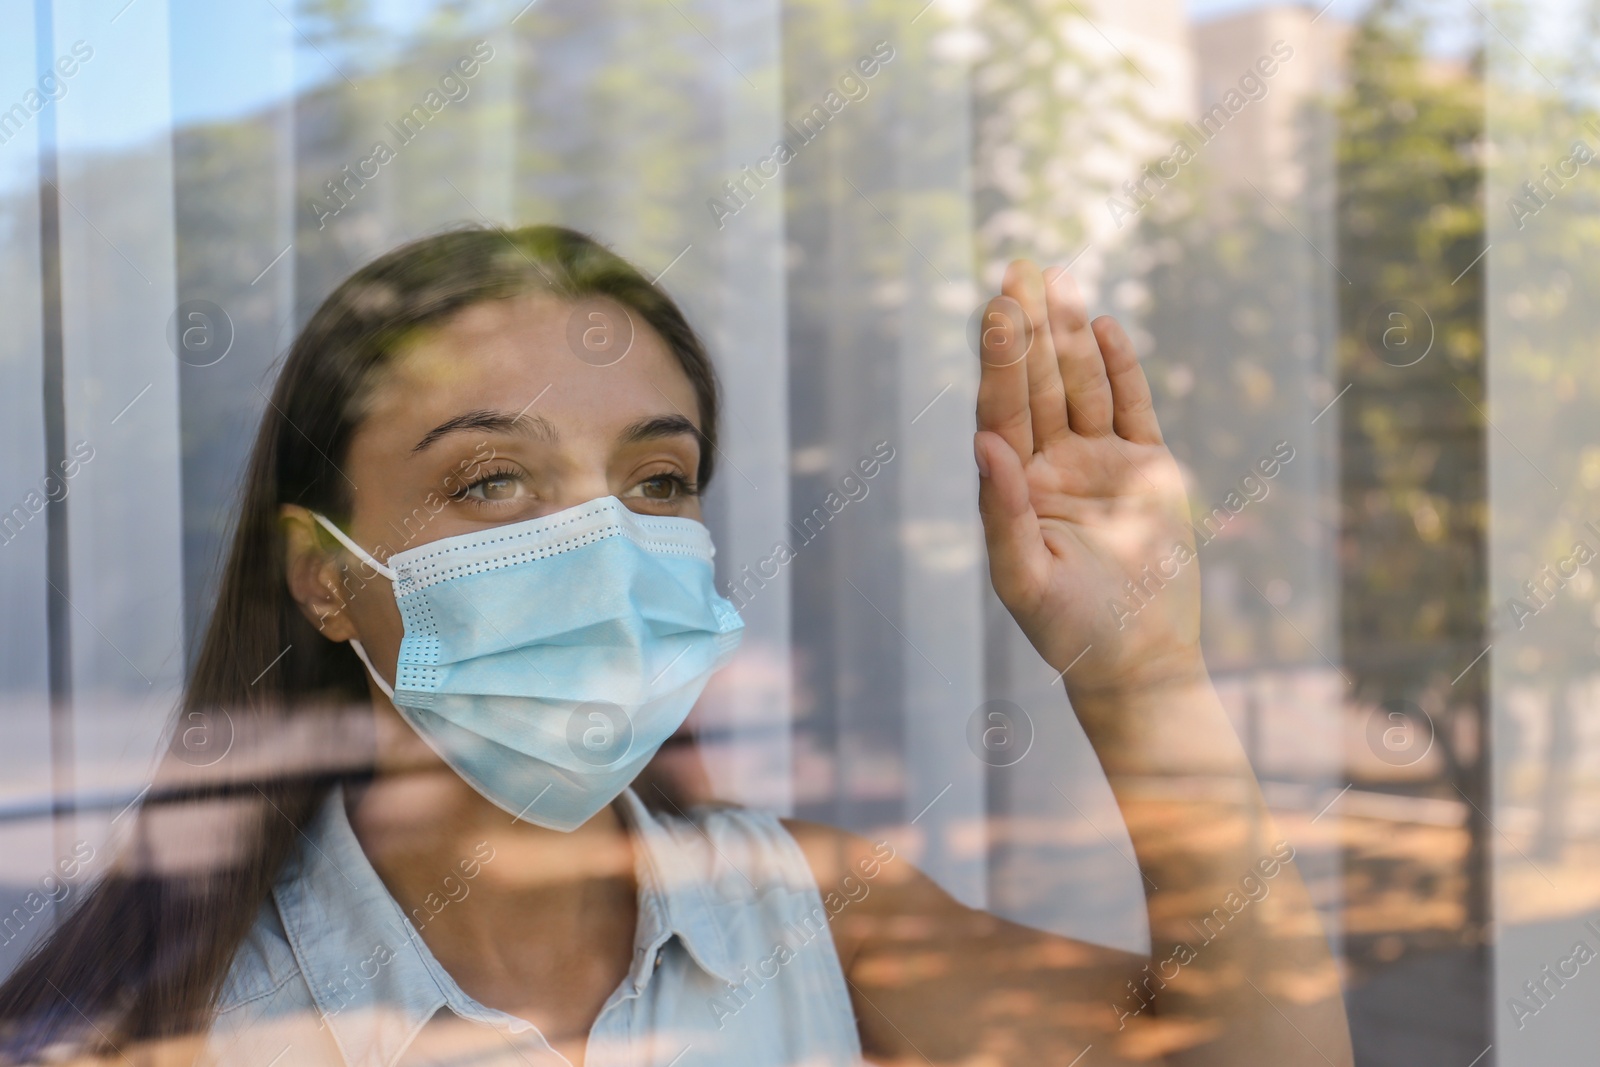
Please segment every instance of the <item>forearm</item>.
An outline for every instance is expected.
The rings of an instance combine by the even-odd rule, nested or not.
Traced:
[[[1127,825],[1145,882],[1152,937],[1152,962],[1131,987],[1116,991],[1116,1007],[1124,1026],[1162,1044],[1173,1067],[1352,1063],[1337,970],[1293,857],[1293,847],[1276,828],[1227,715],[1202,668],[1166,683],[1129,692],[1072,692],[1073,708],[1096,750]]]

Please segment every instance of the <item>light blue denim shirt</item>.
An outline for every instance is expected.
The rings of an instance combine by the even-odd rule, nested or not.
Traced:
[[[739,809],[698,809],[687,820],[652,814],[629,789],[618,804],[635,840],[638,910],[634,958],[628,975],[607,1000],[588,1036],[586,1067],[789,1067],[861,1063],[857,1026],[821,896],[799,847],[775,817]],[[368,862],[347,820],[342,790],[335,789],[312,822],[232,964],[201,1063],[245,1067],[387,1067],[419,1065],[567,1064],[533,1025],[468,997],[437,961]],[[481,855],[465,861],[452,884],[460,902],[433,901],[435,907],[470,907],[470,884]]]

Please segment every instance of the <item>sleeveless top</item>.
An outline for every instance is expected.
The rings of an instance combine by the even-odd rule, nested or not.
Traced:
[[[856,1020],[821,895],[799,846],[774,816],[739,809],[699,808],[686,819],[652,814],[630,789],[617,802],[634,840],[639,904],[634,956],[629,972],[604,1005],[587,1038],[586,1067],[765,1067],[862,1063]],[[368,862],[347,819],[342,789],[336,788],[316,815],[232,962],[200,1063],[245,1067],[467,1067],[554,1067],[568,1063],[530,1022],[480,1004],[462,990],[429,951],[417,930],[446,907],[469,907],[473,881],[496,861],[487,843],[441,878],[441,889],[406,917]]]

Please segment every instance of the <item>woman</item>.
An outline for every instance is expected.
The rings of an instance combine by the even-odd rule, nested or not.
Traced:
[[[986,313],[975,454],[993,586],[1039,651],[1058,670],[1118,797],[1148,886],[1154,950],[1148,959],[1026,929],[958,905],[885,842],[734,809],[684,806],[639,775],[737,644],[741,621],[714,589],[699,501],[717,453],[716,378],[698,339],[672,301],[628,264],[572,230],[453,231],[400,248],[357,272],[325,301],[293,346],[261,423],[221,590],[158,782],[117,865],[0,989],[5,1051],[12,1063],[72,1054],[229,1064],[571,1063],[576,1064],[1026,1063],[1349,1064],[1338,980],[1314,914],[1203,669],[1195,567],[1182,567],[1134,618],[1103,609],[1158,561],[1193,558],[1179,473],[1161,439],[1144,376],[1124,332],[1109,318],[1089,322],[1072,278],[1015,262]],[[185,759],[187,731],[226,720],[234,743],[219,760]]]

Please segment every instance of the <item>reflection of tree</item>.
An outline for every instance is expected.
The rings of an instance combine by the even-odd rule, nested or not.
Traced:
[[[1479,61],[1450,65],[1423,54],[1428,25],[1423,5],[1405,0],[1383,0],[1368,13],[1351,40],[1349,88],[1338,108],[1338,260],[1350,284],[1341,288],[1339,370],[1346,393],[1338,407],[1341,467],[1342,638],[1345,661],[1364,705],[1407,699],[1423,707],[1437,728],[1436,748],[1445,758],[1444,780],[1409,787],[1474,804],[1467,811],[1468,846],[1461,860],[1466,921],[1456,933],[1469,948],[1479,943],[1489,912],[1487,865],[1487,766],[1476,740],[1487,735],[1486,663],[1461,673],[1488,644],[1482,609],[1487,589],[1485,427],[1474,405],[1483,405],[1483,295],[1485,231],[1482,198],[1483,93]]]
[[[987,0],[977,13],[980,46],[972,71],[974,119],[974,204],[980,263],[990,275],[1012,257],[1025,256],[1064,263],[1081,249],[1087,233],[1085,213],[1097,210],[1114,187],[1110,177],[1144,147],[1149,124],[1134,90],[1138,77],[1125,61],[1105,62],[1082,43],[1098,33],[1077,4],[1067,0]]]
[[[1323,666],[1316,648],[1329,648],[1323,611],[1305,586],[1313,586],[1326,525],[1325,487],[1317,477],[1318,449],[1307,426],[1318,406],[1307,390],[1322,377],[1319,365],[1329,323],[1317,294],[1327,289],[1329,271],[1302,239],[1253,194],[1226,196],[1208,185],[1202,163],[1148,212],[1130,268],[1143,267],[1142,325],[1150,339],[1147,360],[1166,436],[1192,477],[1191,502],[1196,519],[1209,514],[1248,476],[1266,495],[1247,504],[1200,552],[1207,585],[1204,640],[1209,663],[1223,671],[1297,663]],[[1273,479],[1262,479],[1257,465],[1281,441],[1295,449],[1294,456]],[[1274,605],[1293,619],[1300,632],[1284,624]]]
[[[341,56],[358,59],[368,50],[382,44],[385,36],[374,23],[371,0],[299,0],[292,7],[293,20],[297,33],[303,33],[307,41],[319,49],[331,49]],[[292,5],[285,4],[283,9],[288,10]]]
[[[708,63],[722,63],[678,7],[709,31],[716,23],[687,4],[656,0],[542,0],[522,14],[510,33],[488,34],[482,15],[457,0],[429,4],[399,30],[376,19],[370,0],[304,0],[280,5],[299,33],[291,47],[316,83],[252,116],[174,130],[178,296],[214,300],[230,314],[237,334],[234,348],[219,366],[182,374],[189,630],[196,633],[209,603],[208,582],[228,517],[216,502],[227,499],[248,441],[239,430],[257,419],[270,366],[306,315],[337,282],[366,259],[421,233],[464,222],[555,221],[591,230],[648,269],[665,267],[704,226],[703,200],[726,175],[725,161],[702,147],[721,138],[720,71],[708,76]],[[415,139],[401,147],[388,129],[484,37],[492,37],[496,54]],[[320,228],[309,201],[337,204],[325,185],[372,152],[380,138],[396,151],[395,158],[356,190],[349,204]],[[669,278],[684,293],[715,291],[711,261],[688,255]],[[283,306],[274,286],[293,278],[293,309]],[[293,248],[263,278],[255,279],[293,239]],[[709,309],[694,307],[696,321],[715,322]],[[328,69],[324,57],[352,79],[356,88]]]
[[[1279,585],[1282,608],[1313,643],[1325,633],[1362,706],[1406,698],[1434,716],[1446,778],[1432,782],[1363,784],[1460,800],[1456,785],[1487,811],[1485,770],[1476,744],[1486,731],[1485,665],[1449,684],[1485,646],[1486,500],[1483,400],[1483,263],[1466,270],[1484,248],[1482,84],[1475,65],[1438,63],[1424,55],[1422,4],[1380,0],[1351,37],[1346,89],[1339,98],[1304,110],[1301,142],[1313,180],[1332,171],[1332,189],[1311,186],[1296,202],[1279,205],[1305,233],[1297,234],[1251,190],[1232,198],[1207,187],[1205,155],[1143,215],[1140,246],[1127,266],[1145,284],[1143,325],[1155,342],[1149,363],[1167,436],[1196,479],[1196,507],[1206,508],[1278,438],[1328,448],[1337,434],[1338,516],[1328,514],[1329,484],[1285,478],[1265,510],[1272,526],[1249,525],[1205,548],[1207,654],[1217,667],[1254,668],[1313,655],[1250,585],[1272,596],[1274,578],[1315,577],[1329,522],[1339,528],[1337,606],[1305,614],[1299,590]],[[1344,830],[1347,954],[1359,972],[1393,961],[1407,947],[1475,946],[1487,915],[1486,824],[1475,814],[1467,832],[1355,820]],[[1470,983],[1434,998],[1441,1004],[1477,998]],[[1408,368],[1430,333],[1429,355]],[[1402,834],[1420,852],[1392,847]],[[1336,261],[1337,275],[1307,244]],[[1309,465],[1319,459],[1308,446],[1299,453]],[[1338,396],[1314,428],[1307,423]],[[1318,215],[1325,195],[1333,217]]]
[[[506,57],[516,70],[516,194],[518,217],[549,219],[592,230],[649,269],[664,268],[702,229],[709,217],[703,203],[726,176],[725,161],[702,149],[724,138],[725,92],[753,92],[745,78],[762,85],[772,72],[753,69],[735,70],[734,61],[715,52],[700,31],[717,38],[717,20],[704,5],[608,0],[535,4],[518,19],[516,55]],[[711,287],[709,266],[696,259],[674,266],[673,289],[687,293]]]
[[[1350,390],[1339,406],[1344,497],[1344,639],[1346,659],[1360,684],[1382,697],[1414,697],[1439,672],[1449,680],[1484,647],[1481,610],[1484,594],[1484,464],[1481,421],[1471,406],[1482,398],[1482,264],[1465,270],[1484,249],[1484,231],[1479,150],[1482,140],[1482,86],[1475,74],[1426,62],[1419,51],[1423,26],[1399,2],[1380,3],[1357,31],[1350,54],[1351,87],[1339,110],[1339,263],[1351,284],[1342,291],[1340,365]],[[1455,698],[1481,704],[1478,682],[1462,678]]]

